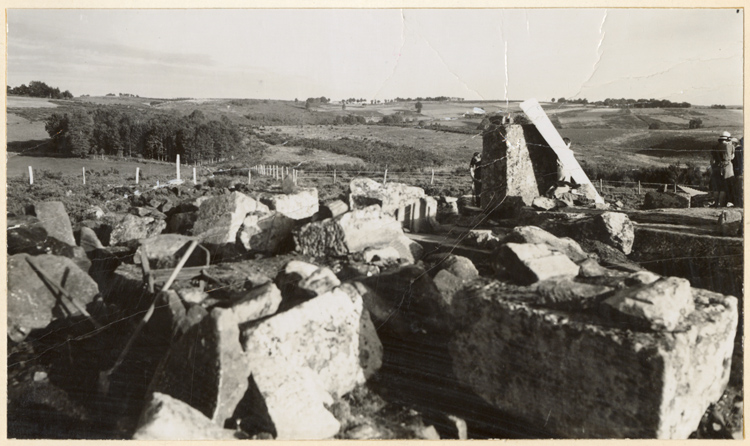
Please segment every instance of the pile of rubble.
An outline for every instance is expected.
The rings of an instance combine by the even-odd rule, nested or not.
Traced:
[[[738,321],[737,298],[693,287],[685,278],[659,276],[627,258],[637,243],[637,227],[625,213],[603,211],[587,216],[522,207],[504,215],[460,215],[456,199],[426,196],[422,189],[358,178],[351,181],[349,199],[319,203],[317,191],[285,182],[279,194],[178,187],[131,196],[129,210],[118,214],[93,208],[74,230],[61,202],[38,202],[30,214],[8,218],[8,305],[9,369],[9,433],[17,433],[34,418],[54,413],[83,426],[79,436],[169,440],[251,438],[301,439],[456,438],[509,435],[563,438],[686,438],[696,430],[706,409],[720,398],[728,383]],[[50,402],[54,392],[67,392],[67,403]],[[410,409],[394,411],[394,400]]]

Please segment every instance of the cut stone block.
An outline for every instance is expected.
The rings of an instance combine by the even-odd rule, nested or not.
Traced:
[[[498,260],[518,283],[529,284],[552,277],[569,275],[574,276],[578,274],[580,267],[574,263],[566,255],[550,250],[546,244],[528,244],[506,243],[497,253]]]
[[[112,246],[123,245],[160,234],[166,227],[165,221],[151,217],[141,217],[131,214],[106,214],[102,219],[105,224],[104,233],[109,233],[108,237],[104,238],[99,237],[103,244]]]
[[[76,246],[75,239],[69,217],[62,202],[56,201],[51,201],[47,202],[40,202],[34,203],[34,211],[36,216],[46,230],[49,236],[53,237],[72,246]]]
[[[161,392],[183,401],[195,408],[221,427],[233,414],[237,405],[247,390],[250,365],[240,343],[240,331],[235,313],[231,309],[214,308],[208,317],[192,327],[172,346],[164,360],[155,374],[151,389],[155,392]]]
[[[453,312],[460,323],[449,347],[456,376],[487,402],[509,414],[562,438],[633,438],[686,439],[697,427],[706,408],[720,398],[728,382],[737,321],[737,299],[694,288],[695,311],[688,316],[683,332],[643,331],[615,326],[595,313],[569,312],[539,307],[533,292],[528,289],[495,282],[466,288],[454,299]]]
[[[233,430],[223,429],[215,424],[199,411],[179,400],[164,394],[157,392],[152,394],[143,412],[133,439],[138,440],[227,440],[236,439]]]
[[[26,254],[16,254],[8,258],[7,332],[10,339],[16,342],[22,342],[32,330],[45,328],[53,320],[63,318],[69,314],[73,316],[81,316],[80,312],[71,302],[64,298],[57,299],[57,292],[52,292],[45,282],[26,260],[30,258],[50,278],[60,285],[84,307],[93,301],[99,290],[95,281],[69,258],[51,255],[30,256]]]
[[[689,208],[691,204],[691,198],[690,194],[684,193],[666,193],[654,191],[650,191],[646,193],[643,206],[643,209],[681,208]]]
[[[358,384],[362,384],[379,369],[382,363],[382,347],[360,295],[351,293],[352,288],[338,289],[316,297],[286,311],[256,322],[242,331],[242,343],[252,371],[256,373],[256,362],[263,358],[271,360],[283,358],[289,363],[283,367],[295,370],[306,368],[311,370],[323,389],[334,397],[339,397],[352,390]]]

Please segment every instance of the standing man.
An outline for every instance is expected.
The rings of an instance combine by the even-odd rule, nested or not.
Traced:
[[[471,160],[470,165],[470,175],[472,179],[473,183],[473,190],[475,205],[481,208],[481,190],[482,186],[481,181],[481,152],[475,152]]]
[[[734,170],[732,162],[735,153],[734,144],[731,140],[731,134],[725,131],[718,140],[718,144],[711,153],[711,168],[712,184],[718,193],[715,207],[725,207],[729,201],[736,205],[737,198],[735,196],[736,189],[735,185]]]
[[[733,137],[733,142],[737,141],[735,144],[735,153],[732,161],[733,165],[734,175],[736,183],[735,197],[737,201],[733,204],[737,207],[743,207],[743,179],[744,143],[744,136],[738,141]]]

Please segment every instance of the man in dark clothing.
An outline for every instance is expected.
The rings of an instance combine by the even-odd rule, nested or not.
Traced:
[[[482,186],[481,181],[481,153],[475,152],[471,160],[470,165],[470,175],[473,181],[474,197],[475,204],[477,207],[481,207],[481,190]]]
[[[738,140],[734,137],[732,140],[735,144],[734,158],[732,160],[735,182],[735,188],[734,195],[737,202],[733,204],[737,207],[743,207],[743,162],[744,136]]]

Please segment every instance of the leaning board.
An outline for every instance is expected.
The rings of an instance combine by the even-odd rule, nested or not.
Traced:
[[[595,203],[604,203],[603,199],[595,189],[575,158],[572,151],[567,146],[536,99],[532,98],[521,103],[520,107],[533,123],[550,146],[555,152],[566,170],[568,170],[575,182],[581,185],[591,185],[591,189],[595,195]]]

